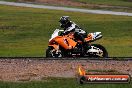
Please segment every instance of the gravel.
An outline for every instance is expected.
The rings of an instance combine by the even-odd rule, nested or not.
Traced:
[[[90,70],[115,70],[123,74],[130,74],[132,77],[132,60],[73,60],[75,59],[69,60],[51,60],[39,59],[25,58],[19,58],[17,59],[9,58],[7,59],[0,59],[0,80],[3,81],[28,81],[37,80],[41,80],[45,77],[58,77],[71,78],[75,78],[77,74],[79,65],[83,65],[85,69]]]

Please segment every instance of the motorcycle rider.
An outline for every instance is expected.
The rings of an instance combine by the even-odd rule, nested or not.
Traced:
[[[64,32],[62,33],[63,35],[68,34],[71,32],[74,32],[74,35],[75,39],[79,39],[80,40],[84,43],[85,43],[85,38],[87,35],[87,33],[83,30],[76,24],[73,22],[69,20],[69,16],[62,16],[59,21],[60,23],[60,27],[64,29]]]

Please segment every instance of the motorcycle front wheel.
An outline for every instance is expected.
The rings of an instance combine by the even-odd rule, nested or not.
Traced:
[[[107,50],[104,48],[105,47],[99,44],[92,44],[90,45],[91,48],[88,50],[88,53],[90,57],[108,57],[108,53]],[[96,51],[98,51],[96,52]],[[99,52],[97,53],[97,52]]]

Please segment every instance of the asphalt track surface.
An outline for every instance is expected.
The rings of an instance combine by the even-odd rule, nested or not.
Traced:
[[[104,14],[117,15],[128,16],[132,16],[132,13],[124,12],[118,12],[112,11],[108,11],[104,10],[106,11],[102,10],[91,10],[85,9],[71,8],[64,7],[54,6],[40,5],[25,3],[11,2],[1,1],[0,0],[0,4],[3,5],[17,6],[24,7],[39,8],[45,9],[60,10],[66,11],[77,12],[87,13],[96,14]]]

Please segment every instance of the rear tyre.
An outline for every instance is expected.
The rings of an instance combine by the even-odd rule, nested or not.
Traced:
[[[46,51],[46,57],[55,57],[53,58],[59,57],[63,57],[63,54],[61,50],[56,51],[58,50],[56,50],[52,47],[48,47],[48,49]]]
[[[52,57],[52,55],[50,51],[52,50],[51,47],[48,47],[48,49],[46,49],[46,57]]]

